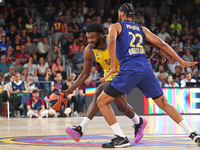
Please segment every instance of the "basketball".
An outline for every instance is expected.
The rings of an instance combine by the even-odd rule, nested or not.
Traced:
[[[60,93],[56,92],[56,93],[51,94],[49,98],[49,106],[53,109],[57,111],[60,110],[61,102],[61,100]]]

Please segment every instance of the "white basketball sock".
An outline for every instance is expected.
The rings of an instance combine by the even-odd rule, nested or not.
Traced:
[[[80,125],[82,127],[82,131],[83,133],[85,129],[91,120],[89,118],[85,117],[84,118]]]
[[[140,123],[140,119],[138,115],[135,113],[135,116],[132,118],[130,119],[132,120],[134,124],[139,124]]]
[[[112,129],[115,135],[121,136],[122,137],[126,137],[122,131],[118,123],[116,123],[110,126]]]
[[[189,136],[191,132],[194,132],[185,121],[186,120],[182,120],[178,125],[182,127],[187,133]]]

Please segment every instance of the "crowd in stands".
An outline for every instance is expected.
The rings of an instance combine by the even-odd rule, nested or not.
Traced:
[[[56,87],[59,90],[68,88],[74,81],[76,77],[82,71],[84,62],[83,55],[84,49],[88,44],[85,31],[86,26],[91,22],[98,22],[103,26],[105,34],[108,34],[109,25],[118,21],[117,16],[117,11],[122,2],[130,2],[135,8],[135,14],[133,21],[147,28],[172,47],[177,54],[185,61],[199,61],[197,65],[185,68],[185,72],[183,75],[180,65],[177,61],[170,63],[160,56],[158,48],[145,46],[146,55],[151,63],[159,82],[162,87],[187,87],[186,82],[198,82],[200,79],[200,20],[199,4],[195,1],[179,0],[141,0],[129,0],[125,1],[117,0],[106,0],[103,8],[94,9],[95,5],[92,0],[60,0],[56,1],[42,0],[6,0],[5,5],[0,7],[0,84],[5,87],[0,95],[0,118],[2,115],[2,108],[3,102],[9,100],[11,104],[11,117],[18,115],[24,117],[28,108],[29,116],[32,116],[35,111],[30,112],[30,102],[37,100],[38,94],[37,89],[47,89],[50,95]],[[100,65],[94,62],[89,79],[73,93],[69,99],[68,108],[72,102],[74,105],[72,112],[77,116],[84,111],[85,87],[96,87],[102,82],[103,70]],[[16,110],[23,110],[20,114],[16,114]],[[66,69],[66,66],[71,67],[70,71]],[[40,101],[41,106],[44,101]],[[45,28],[42,28],[42,22]]]

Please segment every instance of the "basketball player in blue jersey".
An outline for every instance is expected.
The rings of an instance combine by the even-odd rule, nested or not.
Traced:
[[[119,9],[118,14],[119,22],[111,25],[109,29],[109,41],[108,46],[111,62],[111,69],[108,75],[118,72],[115,65],[115,59],[116,55],[120,63],[120,71],[118,75],[110,82],[108,84],[104,90],[100,95],[97,100],[97,104],[102,114],[108,123],[111,127],[115,135],[116,135],[114,139],[112,139],[110,143],[106,143],[101,146],[104,148],[112,148],[129,146],[130,144],[128,138],[125,136],[116,120],[114,113],[112,109],[109,104],[116,98],[120,96],[125,94],[129,94],[134,87],[138,87],[144,94],[147,98],[151,97],[158,106],[163,110],[180,126],[188,133],[189,137],[195,141],[200,146],[200,136],[189,127],[180,114],[173,106],[169,104],[167,100],[163,94],[162,90],[155,76],[149,60],[145,58],[144,45],[145,41],[149,42],[163,50],[180,63],[183,71],[185,67],[194,65],[198,62],[186,62],[181,59],[175,52],[172,48],[146,28],[132,22],[132,17],[134,13],[134,10],[131,4],[127,3],[123,3]]]
[[[83,70],[80,75],[74,83],[67,90],[63,91],[62,92],[67,96],[79,86],[89,77],[92,66],[92,62],[95,61],[99,62],[102,67],[104,68],[105,74],[107,74],[111,68],[110,63],[110,59],[107,45],[108,43],[108,36],[103,34],[103,30],[102,26],[98,23],[93,22],[93,23],[88,24],[86,28],[86,35],[89,43],[86,47],[84,51],[84,65]],[[109,82],[110,81],[116,76],[116,72],[113,75],[108,78],[105,78],[105,82],[98,86],[96,90],[94,95],[93,100],[89,106],[85,117],[80,125],[73,128],[68,127],[67,126],[66,131],[75,141],[79,142],[79,141],[82,136],[85,129],[89,123],[93,118],[99,110],[96,103],[96,100],[99,95]],[[124,94],[116,98],[114,102],[118,109],[118,110],[122,112],[133,121],[135,129],[135,137],[134,139],[137,143],[143,136],[143,131],[146,125],[146,121],[144,118],[138,117],[138,115],[134,112],[132,107],[128,104],[127,105],[126,95]],[[164,53],[163,52],[163,56],[168,57],[166,58],[171,59]],[[116,64],[119,66],[119,62],[117,60]]]

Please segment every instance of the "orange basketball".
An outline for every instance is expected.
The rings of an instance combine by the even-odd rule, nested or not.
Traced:
[[[56,93],[51,94],[49,98],[49,106],[53,109],[57,111],[60,110],[61,102],[61,100],[60,93],[56,92]]]

